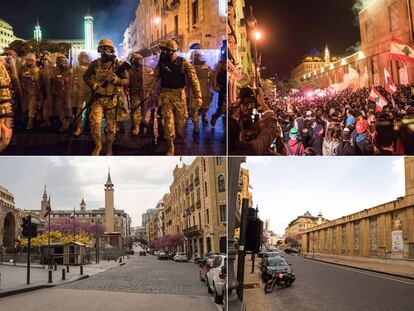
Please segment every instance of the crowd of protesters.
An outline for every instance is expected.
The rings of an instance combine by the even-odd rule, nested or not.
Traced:
[[[231,154],[241,154],[245,151],[249,154],[266,155],[278,155],[299,156],[303,155],[336,156],[369,155],[410,155],[414,153],[414,86],[404,86],[400,85],[397,92],[391,97],[384,88],[378,87],[378,91],[387,99],[388,104],[381,109],[373,101],[369,100],[370,88],[363,88],[358,90],[346,89],[341,91],[325,90],[294,92],[285,97],[278,97],[273,94],[266,96],[259,90],[257,95],[248,88],[243,88],[240,92],[239,101],[233,107],[229,124],[229,149]],[[248,102],[253,102],[252,124],[246,127],[242,117],[244,108]],[[249,131],[254,134],[246,135]]]

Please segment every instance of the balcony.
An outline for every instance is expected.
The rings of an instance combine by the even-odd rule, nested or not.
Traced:
[[[201,234],[202,232],[197,225],[190,227],[183,230],[184,235],[194,235]]]

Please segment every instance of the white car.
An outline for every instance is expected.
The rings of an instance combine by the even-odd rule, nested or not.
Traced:
[[[226,281],[226,273],[227,257],[224,255],[218,255],[215,259],[206,277],[206,283],[209,293],[214,293],[214,299],[215,303],[222,303],[223,301],[225,287]]]
[[[173,259],[175,260],[173,261],[188,261],[186,254],[183,252],[177,252]]]

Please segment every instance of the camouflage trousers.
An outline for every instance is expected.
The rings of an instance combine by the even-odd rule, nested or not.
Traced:
[[[80,114],[83,109],[85,103],[87,103],[88,97],[87,95],[81,96],[83,95],[75,95],[73,101],[73,107],[74,117],[76,117]],[[82,125],[82,116],[79,116],[75,122],[75,128],[77,129],[81,129]]]
[[[132,116],[133,126],[139,126],[142,122],[144,118],[143,115],[143,111],[144,109],[142,101],[143,99],[141,96],[137,95],[131,95],[131,99],[130,97],[131,102],[131,106],[132,112],[131,110]]]
[[[24,104],[24,106],[27,107],[28,114],[28,118],[30,119],[34,119],[35,116],[38,108],[39,103],[38,98],[34,95],[28,95],[30,96],[26,96],[23,98]]]
[[[199,119],[200,115],[203,116],[207,113],[210,107],[212,96],[203,96],[202,98],[203,102],[202,106],[199,108],[197,107],[196,100],[195,98],[191,98],[190,101],[190,115],[193,122],[196,126],[199,124]]]
[[[12,137],[13,113],[12,106],[11,102],[5,102],[7,101],[2,102],[2,98],[0,96],[0,153],[5,149],[10,142]]]
[[[90,120],[91,133],[93,139],[96,144],[101,143],[101,131],[102,121],[104,117],[106,121],[105,136],[108,141],[114,141],[116,133],[116,114],[117,100],[116,96],[113,97],[100,97],[93,103],[91,107]]]
[[[168,141],[174,141],[176,134],[175,127],[183,127],[185,124],[188,117],[188,113],[186,103],[186,95],[184,89],[161,89],[158,96],[157,101],[157,108],[160,108],[164,127],[164,138]]]

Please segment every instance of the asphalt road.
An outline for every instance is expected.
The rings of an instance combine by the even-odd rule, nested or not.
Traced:
[[[271,310],[296,311],[348,311],[352,310],[359,311],[402,311],[413,310],[414,304],[414,280],[405,279],[326,263],[319,262],[294,256],[286,255],[287,262],[291,263],[296,276],[296,282],[289,288],[276,288],[271,294],[266,294],[267,302]]]
[[[79,310],[96,311],[114,310],[118,311],[137,310],[167,310],[171,311],[185,310],[192,306],[197,306],[196,310],[205,311],[214,311],[220,309],[214,303],[212,298],[207,292],[206,286],[198,279],[198,266],[193,263],[178,263],[171,261],[159,261],[153,256],[135,256],[123,266],[122,266],[99,274],[86,279],[50,289],[40,290],[8,297],[2,298],[0,304],[0,310],[5,311],[13,310],[38,311],[50,310],[71,311]]]

